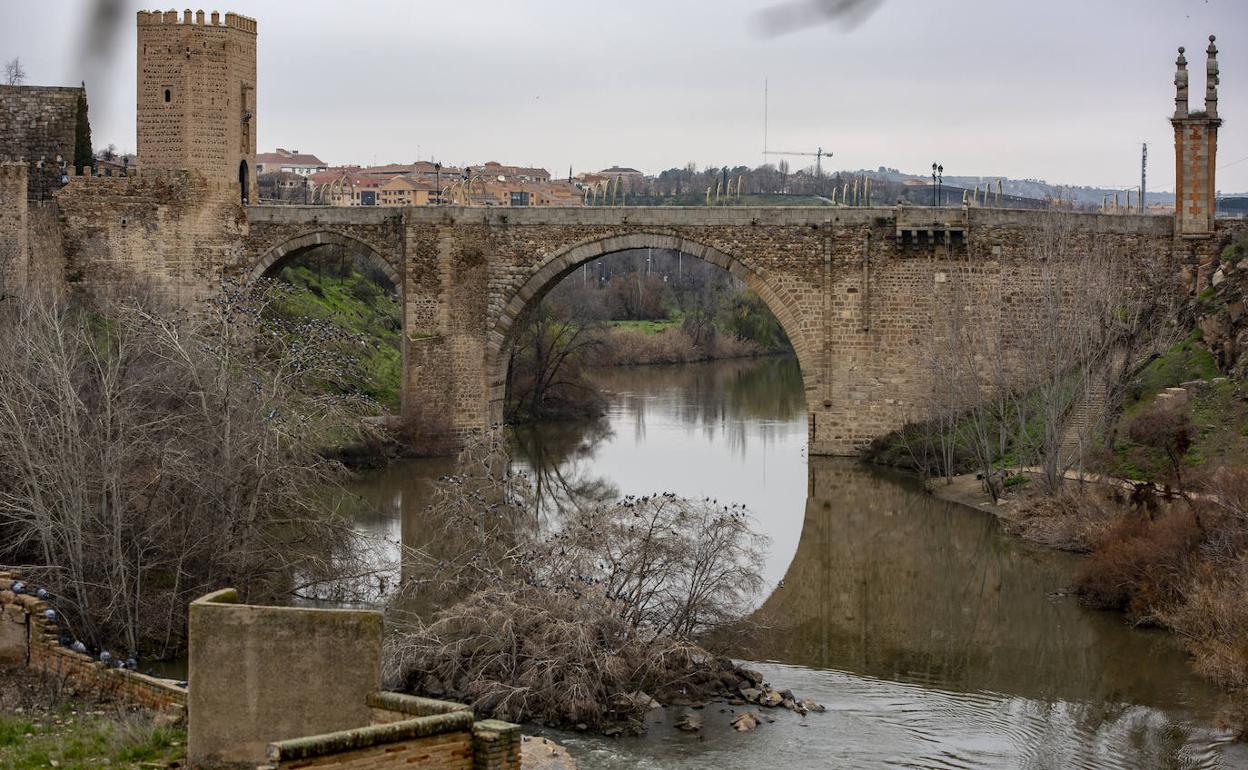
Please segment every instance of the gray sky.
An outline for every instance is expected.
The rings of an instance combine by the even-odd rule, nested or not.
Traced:
[[[1248,191],[1248,5],[1245,0],[887,0],[856,28],[827,22],[775,37],[761,35],[756,13],[782,0],[514,0],[435,2],[308,0],[292,2],[238,0],[217,8],[257,17],[259,33],[259,141],[262,151],[279,146],[315,153],[331,164],[435,159],[453,163],[493,160],[546,166],[557,176],[621,163],[652,172],[693,161],[700,166],[763,162],[763,78],[770,80],[770,145],[783,150],[831,149],[833,169],[890,166],[917,173],[940,160],[949,174],[995,175],[1124,188],[1138,184],[1140,141],[1150,143],[1150,189],[1173,189],[1172,78],[1177,45],[1187,46],[1194,108],[1202,103],[1206,36],[1217,33],[1222,75],[1218,187],[1225,191]],[[135,9],[155,7],[114,0],[123,10],[114,40],[92,17],[95,2],[4,0],[0,6],[0,60],[20,55],[32,84],[88,84],[95,143],[134,148]],[[111,40],[101,57],[75,53]]]

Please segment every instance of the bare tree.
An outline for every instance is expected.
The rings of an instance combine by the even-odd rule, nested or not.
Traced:
[[[348,399],[327,395],[319,383],[338,374],[340,363],[325,352],[332,329],[318,322],[298,322],[279,328],[264,325],[265,293],[226,287],[204,312],[191,315],[164,309],[152,301],[117,299],[87,307],[36,296],[5,309],[6,332],[0,342],[0,559],[17,565],[52,593],[54,604],[80,641],[161,655],[177,650],[184,639],[187,602],[207,590],[231,584],[257,599],[291,593],[304,594],[352,569],[351,526],[334,512],[332,489],[342,469],[319,452],[357,430],[356,412]]]
[[[585,356],[601,344],[596,332],[598,325],[586,320],[559,316],[549,303],[541,302],[531,306],[517,322],[517,329],[510,353],[507,385],[510,419],[523,421],[543,418],[582,417],[596,413],[600,406],[600,399],[596,392],[584,379]]]
[[[745,509],[663,494],[584,504],[564,511],[559,520],[539,527],[526,477],[508,472],[498,433],[465,451],[460,473],[439,482],[427,514],[435,523],[427,542],[408,555],[402,593],[391,598],[391,617],[400,630],[390,641],[388,676],[417,690],[463,698],[481,710],[509,718],[596,724],[614,717],[635,718],[649,707],[649,695],[638,701],[630,696],[642,690],[657,696],[701,684],[720,687],[719,662],[697,644],[708,633],[741,621],[763,584],[758,568],[768,541],[753,531]],[[428,619],[404,611],[411,599],[438,608]]]
[[[13,59],[5,63],[4,70],[5,84],[11,86],[24,84],[27,76],[18,56]]]
[[[1053,493],[1104,429],[1107,417],[1129,377],[1129,363],[1165,344],[1174,308],[1165,298],[1172,294],[1154,283],[1166,272],[1141,263],[1147,255],[1121,256],[1111,249],[1075,240],[1067,220],[1052,214],[1031,237],[1028,261],[1017,266],[986,265],[958,256],[940,265],[942,323],[934,340],[930,362],[929,425],[944,474],[952,476],[960,452],[973,462],[992,498],[999,496],[1007,462],[1019,468],[1038,465],[1043,487]],[[1017,285],[1028,286],[1029,297],[1016,292]]]

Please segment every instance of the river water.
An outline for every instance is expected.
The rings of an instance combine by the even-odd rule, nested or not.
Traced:
[[[1005,536],[991,516],[928,496],[910,477],[843,459],[807,457],[804,397],[796,361],[776,358],[677,366],[605,369],[594,374],[610,400],[607,418],[597,425],[541,425],[517,434],[515,454],[533,475],[548,516],[576,495],[644,494],[668,491],[746,505],[773,543],[763,571],[770,587],[755,616],[769,629],[746,653],[772,684],[825,704],[828,712],[802,717],[780,710],[753,733],[733,733],[727,704],[707,704],[701,736],[673,729],[681,709],[652,712],[650,729],[644,737],[611,739],[576,733],[547,733],[568,745],[583,770],[670,768],[730,770],[765,767],[822,768],[1173,768],[1248,767],[1248,751],[1215,727],[1222,704],[1219,693],[1194,675],[1169,635],[1127,628],[1120,615],[1087,611],[1062,595],[1077,557],[1039,549]],[[449,460],[401,462],[363,480],[358,490],[379,505],[362,526],[410,542],[419,531],[427,481],[451,470]]]

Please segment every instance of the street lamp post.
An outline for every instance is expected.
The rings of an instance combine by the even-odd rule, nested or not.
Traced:
[[[436,196],[435,201],[435,205],[442,205],[442,191],[440,185],[440,174],[441,166],[440,162],[434,162],[435,174],[435,190]]]
[[[943,185],[943,165],[933,162],[932,167],[933,207],[939,206],[943,202],[940,189]]]

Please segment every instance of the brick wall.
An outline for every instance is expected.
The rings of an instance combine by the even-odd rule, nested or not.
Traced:
[[[466,705],[388,692],[377,692],[367,699],[372,715],[371,725],[329,734],[308,736],[274,743],[268,746],[266,770],[305,768],[363,769],[414,768],[437,770],[520,770],[521,741],[520,726],[495,720],[475,721],[471,709]]]
[[[169,682],[133,671],[106,666],[85,653],[78,653],[61,646],[59,625],[44,615],[51,605],[46,601],[25,593],[14,593],[11,589],[16,578],[10,573],[0,573],[0,664],[22,664],[50,675],[70,679],[83,688],[136,705],[155,710],[186,707],[187,691]],[[21,638],[20,646],[14,641]]]

